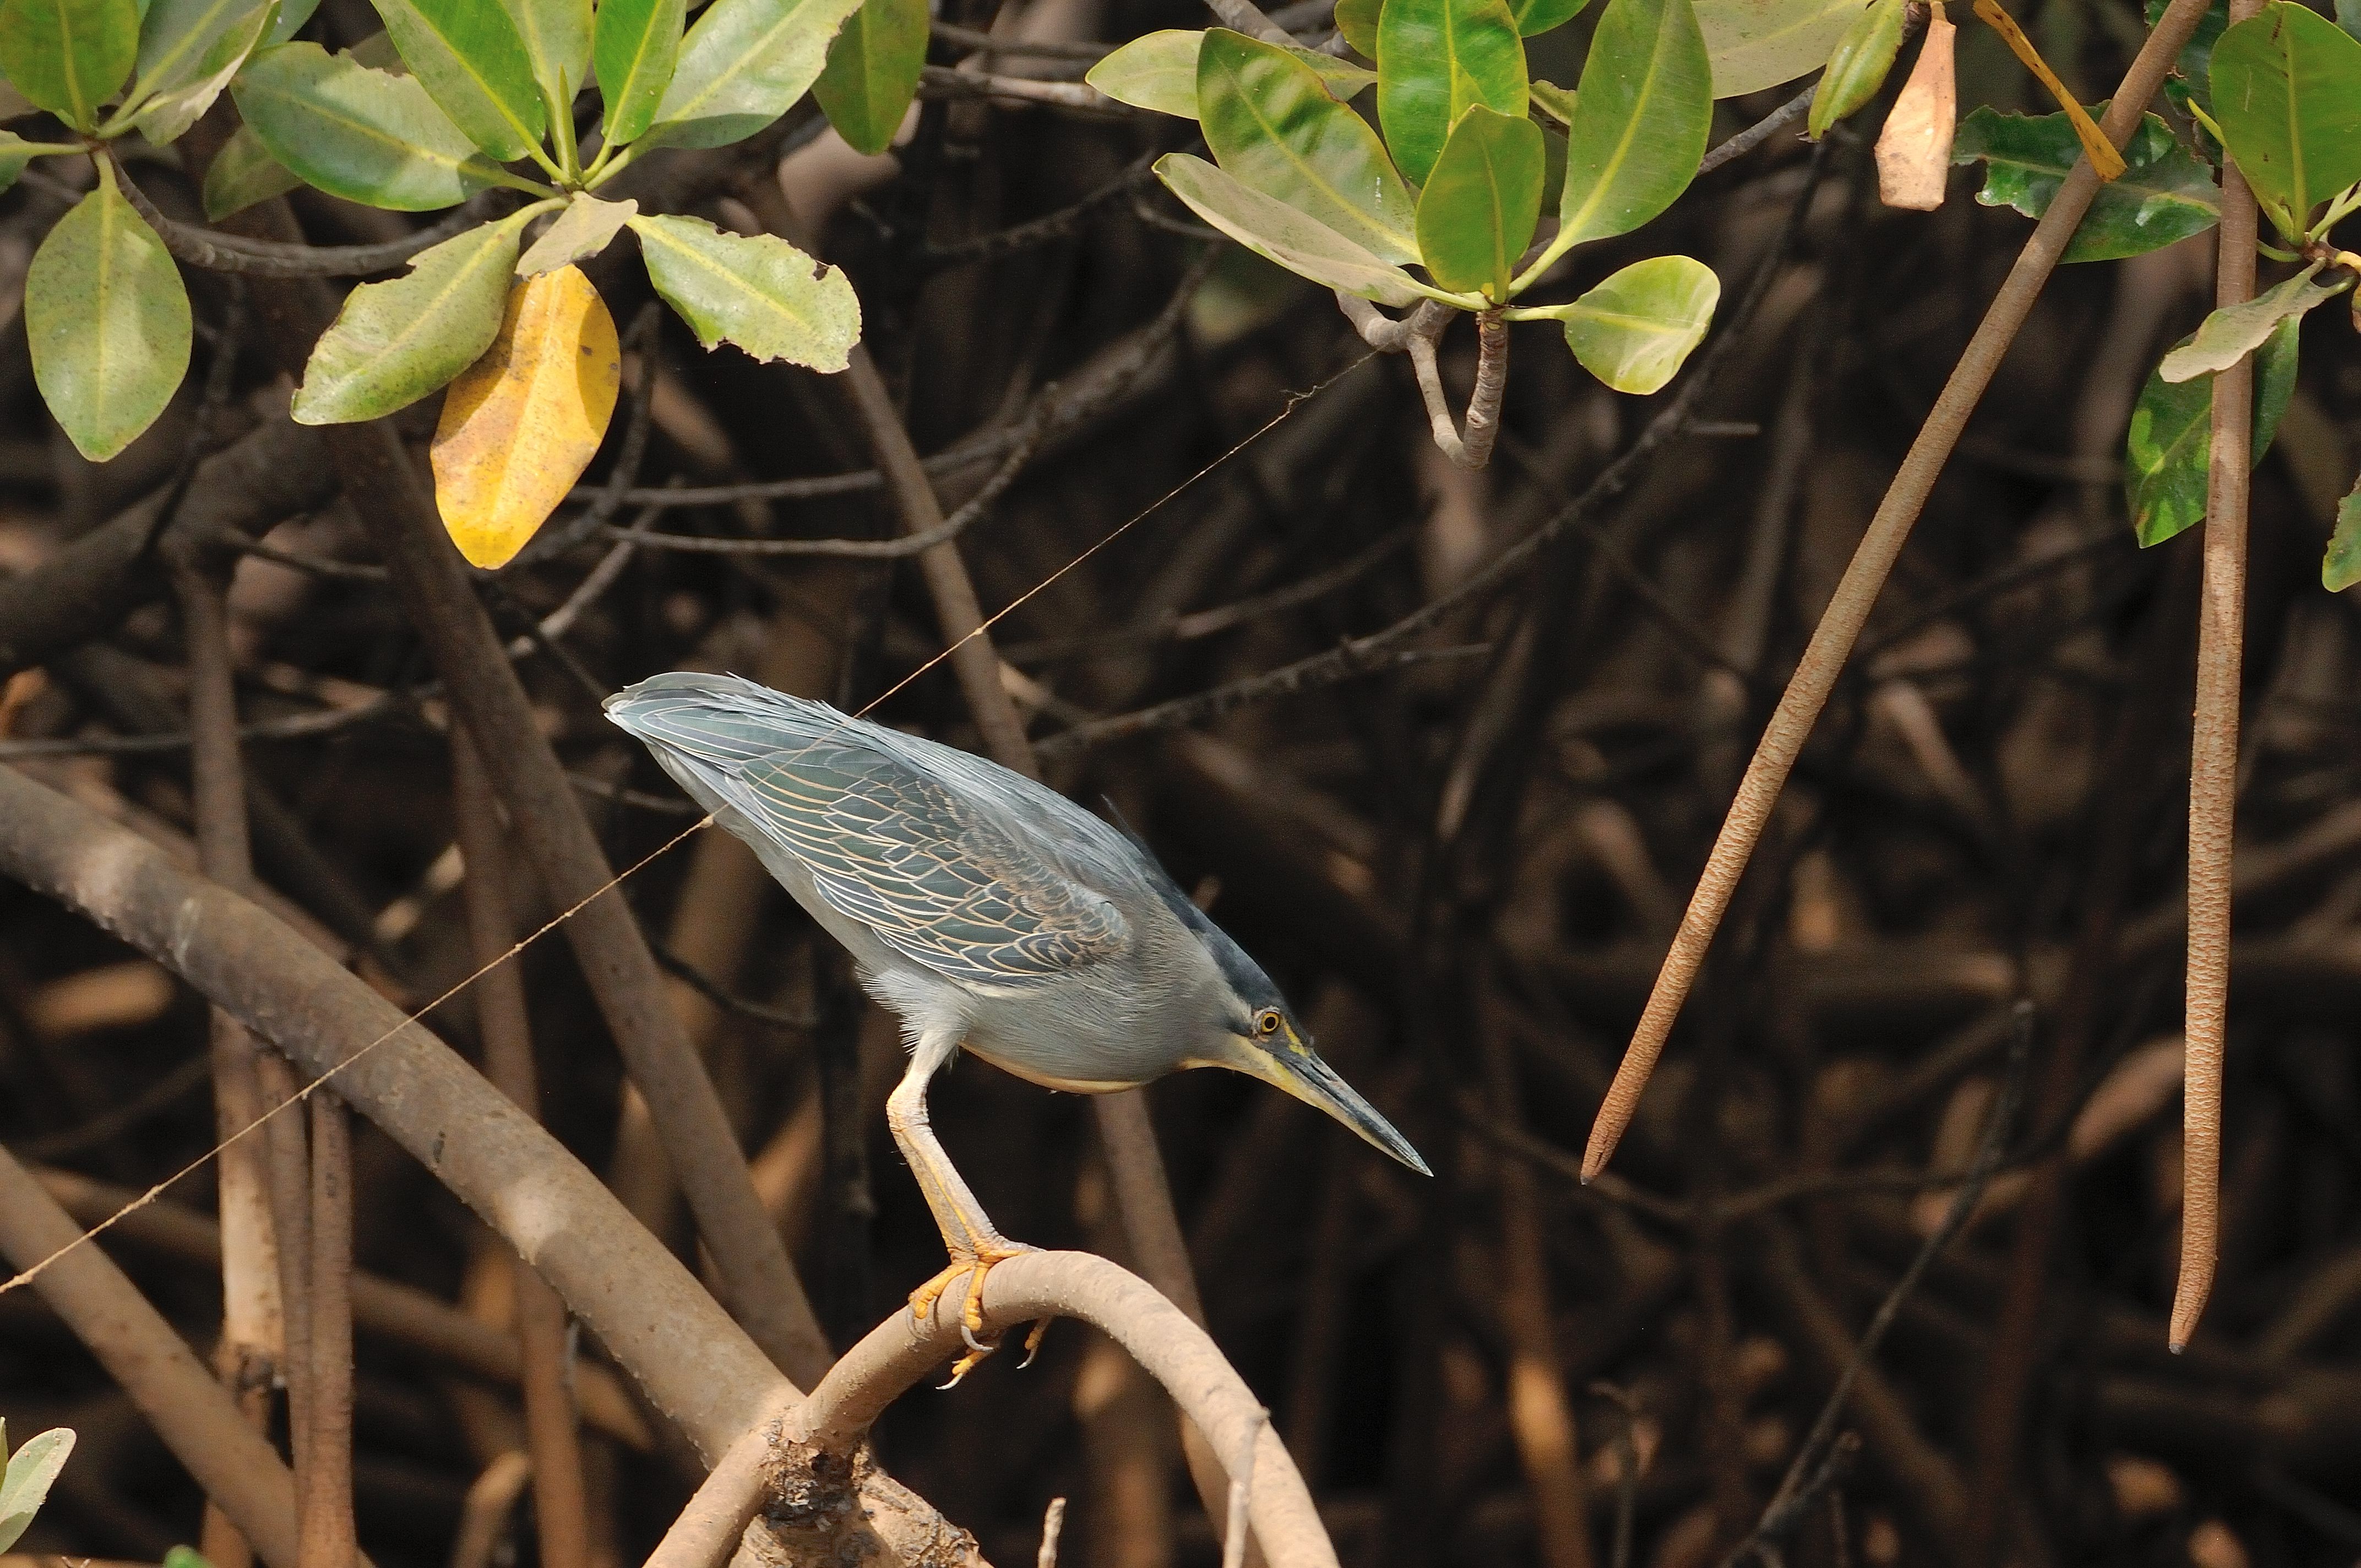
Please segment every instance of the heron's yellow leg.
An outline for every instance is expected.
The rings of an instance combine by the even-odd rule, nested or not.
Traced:
[[[979,1339],[983,1327],[981,1297],[986,1273],[995,1264],[1036,1249],[1000,1235],[932,1134],[924,1095],[928,1079],[958,1043],[922,1039],[906,1075],[888,1099],[888,1124],[938,1224],[950,1258],[949,1266],[909,1296],[915,1321],[928,1321],[942,1293],[953,1280],[966,1274],[969,1281],[961,1323],[971,1351],[954,1369],[954,1383],[991,1349]]]

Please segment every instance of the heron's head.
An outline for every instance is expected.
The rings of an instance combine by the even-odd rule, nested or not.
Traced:
[[[1366,1141],[1424,1176],[1433,1172],[1411,1144],[1315,1052],[1312,1042],[1272,981],[1238,945],[1200,914],[1191,923],[1213,959],[1221,978],[1214,998],[1214,1015],[1207,1023],[1203,1047],[1190,1064],[1223,1067],[1256,1077],[1319,1109],[1353,1130]]]

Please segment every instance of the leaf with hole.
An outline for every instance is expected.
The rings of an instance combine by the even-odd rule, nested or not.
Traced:
[[[1541,208],[1546,159],[1542,131],[1529,119],[1499,115],[1479,104],[1470,107],[1454,130],[1420,195],[1415,214],[1419,255],[1438,285],[1455,291],[1482,291],[1497,304],[1507,302],[1516,266],[1532,236]]]
[[[1713,111],[1709,65],[1690,0],[1609,0],[1597,25],[1568,126],[1566,177],[1560,202],[1560,231],[1551,244],[1554,254],[1581,242],[1626,234],[1666,209],[1688,185],[1702,160]]]
[[[1713,95],[1718,99],[1739,96],[1785,83],[1822,67],[1870,0],[1697,0],[1696,14],[1710,62]]]
[[[1417,184],[1425,181],[1454,126],[1471,105],[1480,104],[1510,117],[1524,115],[1528,100],[1526,62],[1514,18],[1503,0],[1388,0],[1379,17],[1378,107],[1385,142],[1402,175]]]
[[[52,1429],[33,1436],[11,1455],[5,1448],[5,1425],[0,1425],[0,1457],[5,1457],[5,1472],[0,1472],[0,1552],[5,1552],[24,1534],[63,1467],[74,1446],[75,1434],[69,1429]]]
[[[861,0],[714,0],[686,35],[675,71],[645,138],[663,145],[706,148],[740,141],[770,125],[803,96],[822,71],[830,41]]]
[[[2361,41],[2301,4],[2272,0],[2260,14],[2229,27],[2213,49],[2209,74],[2214,116],[2241,170],[2258,196],[2282,208],[2300,228],[2316,205],[2361,179]]]
[[[241,126],[226,139],[207,168],[202,195],[205,216],[214,223],[260,202],[270,200],[300,186],[302,181],[273,159],[252,126]]]
[[[515,283],[490,347],[450,385],[430,450],[438,510],[459,553],[478,568],[495,568],[512,559],[563,500],[596,453],[612,414],[620,378],[620,346],[610,314],[586,276],[570,266]]]
[[[99,107],[123,85],[137,59],[140,21],[134,0],[0,0],[0,71],[26,99],[78,128],[90,131],[99,125]]]
[[[1613,390],[1639,396],[1654,392],[1669,382],[1707,333],[1720,295],[1719,279],[1708,267],[1686,256],[1664,256],[1646,259],[1620,269],[1571,303],[1516,313],[1521,319],[1548,318],[1562,322],[1570,349],[1585,367]]]
[[[1386,262],[1417,260],[1416,207],[1376,134],[1358,115],[1329,95],[1313,71],[1282,49],[1222,27],[1207,31],[1198,58],[1196,95],[1204,136],[1223,172],[1344,236]]]
[[[129,121],[151,144],[164,147],[179,137],[211,107],[251,54],[264,43],[272,15],[269,0],[157,0],[144,24],[137,77],[126,102],[134,105]]]
[[[524,158],[539,145],[546,126],[545,104],[535,82],[522,35],[504,6],[494,0],[372,0],[402,59],[432,98],[471,141],[495,161],[503,163]]]
[[[629,221],[640,242],[653,283],[709,350],[726,340],[759,360],[785,360],[831,375],[845,368],[861,327],[860,302],[842,271],[818,261],[784,240],[771,236],[743,236],[723,233],[700,218],[642,214]]]
[[[192,340],[192,311],[179,270],[159,238],[120,193],[110,163],[100,162],[100,184],[55,224],[34,256],[25,281],[25,319],[36,382],[48,406],[78,451],[93,462],[106,462],[147,429],[167,406],[188,369]]]
[[[927,0],[863,0],[830,44],[824,67],[811,90],[833,127],[854,149],[870,154],[883,153],[892,143],[915,97],[928,44],[929,21]]]
[[[2331,591],[2339,591],[2361,581],[2361,478],[2357,478],[2354,489],[2342,499],[2337,506],[2334,529],[2323,561],[2323,585]]]
[[[2190,341],[2167,354],[2156,372],[2168,383],[2179,383],[2227,368],[2264,344],[2285,323],[2297,321],[2318,305],[2343,293],[2351,282],[2350,275],[2340,272],[2328,286],[2313,281],[2321,267],[2317,263],[2250,300],[2210,312]]]
[[[240,114],[280,163],[321,191],[361,203],[392,210],[423,211],[452,206],[500,180],[498,168],[487,162],[415,79],[378,71],[306,41],[266,49],[252,58],[232,84]]]
[[[2180,145],[2161,117],[2147,114],[2123,151],[2127,170],[2114,181],[2103,182],[2061,257],[2062,262],[2088,262],[2141,255],[2203,231],[2219,221],[2219,192],[2211,166]],[[2002,114],[1985,104],[1960,121],[1953,146],[1952,163],[1986,162],[1985,182],[1976,200],[1987,206],[2005,205],[2034,218],[2045,212],[2083,149],[2064,113],[2037,115]],[[2104,103],[2091,106],[2094,114],[2104,112]]]
[[[478,225],[417,254],[405,277],[356,287],[313,350],[291,411],[296,422],[313,425],[367,421],[396,411],[442,387],[484,355],[500,331],[525,216],[514,214],[500,223]]]
[[[1816,89],[1807,115],[1807,134],[1816,141],[1836,124],[1856,113],[1874,96],[1888,75],[1900,47],[1905,10],[1904,0],[1876,0],[1854,20],[1839,42]]]
[[[603,130],[608,143],[627,144],[646,133],[672,78],[681,45],[685,22],[685,0],[604,0],[595,14],[594,63],[605,109]]]
[[[2139,545],[2146,547],[2167,541],[2204,520],[2208,499],[2213,376],[2208,374],[2175,384],[2152,372],[2133,411],[2126,436],[2125,457],[2126,506]],[[2297,367],[2300,319],[2285,319],[2258,351],[2256,366],[2253,456],[2257,464],[2268,450],[2293,389]]]
[[[1388,304],[1403,307],[1431,296],[1408,274],[1361,246],[1292,208],[1235,180],[1215,166],[1190,155],[1175,153],[1160,158],[1155,170],[1170,190],[1205,222],[1267,259],[1324,286]]]

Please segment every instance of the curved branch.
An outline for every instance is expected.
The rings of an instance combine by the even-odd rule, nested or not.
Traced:
[[[1274,1568],[1333,1568],[1337,1560],[1307,1488],[1258,1401],[1201,1328],[1144,1280],[1098,1255],[1071,1252],[1026,1254],[994,1266],[985,1278],[983,1313],[987,1333],[997,1333],[1048,1316],[1079,1317],[1110,1335],[1163,1387],[1224,1462],[1253,1444],[1247,1509],[1254,1535]],[[892,1402],[964,1348],[958,1322],[967,1284],[961,1280],[944,1294],[928,1323],[919,1329],[899,1310],[847,1352],[809,1396],[750,1428],[718,1464],[649,1563],[647,1568],[717,1568],[769,1496],[791,1497],[798,1513],[824,1514],[823,1495],[860,1474],[858,1455],[872,1425]]]

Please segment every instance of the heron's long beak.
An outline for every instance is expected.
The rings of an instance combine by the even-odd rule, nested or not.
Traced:
[[[1373,1107],[1315,1053],[1309,1050],[1273,1053],[1257,1049],[1249,1052],[1255,1063],[1246,1069],[1296,1098],[1324,1112],[1356,1133],[1364,1140],[1420,1174],[1431,1176],[1433,1172],[1412,1146]]]

